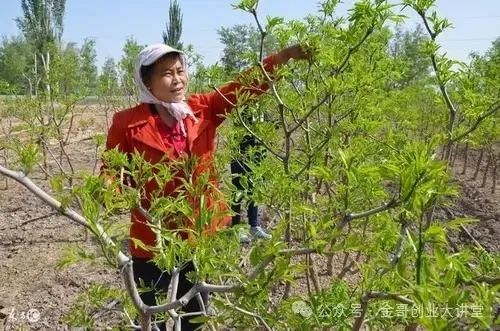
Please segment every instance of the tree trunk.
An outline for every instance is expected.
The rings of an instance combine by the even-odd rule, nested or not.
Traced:
[[[332,276],[333,274],[333,262],[334,254],[328,254],[327,267],[327,274],[328,276]]]
[[[494,156],[493,161],[493,180],[492,184],[491,193],[494,194],[496,190],[497,172],[497,168],[498,160],[496,156]]]
[[[482,182],[481,187],[485,187],[488,174],[488,172],[490,164],[491,163],[493,158],[492,153],[490,153],[486,165],[483,175],[483,179]]]
[[[466,143],[465,149],[464,152],[464,159],[463,168],[461,174],[464,175],[466,174],[466,172],[468,160],[469,143]]]
[[[484,149],[481,149],[477,164],[476,163],[476,168],[473,177],[474,180],[477,179],[478,174],[480,169],[480,167],[483,157],[484,153]]]
[[[453,142],[451,141],[449,141],[446,146],[445,151],[445,161],[447,161],[447,164],[450,164],[453,148]]]
[[[456,163],[457,156],[459,153],[459,144],[456,144],[454,149],[452,150],[454,150],[451,164],[451,167],[454,167],[455,165],[455,161]]]
[[[314,258],[313,257],[311,254],[308,254],[307,257],[309,260],[309,274],[313,284],[316,294],[320,293],[321,288],[318,281],[317,274],[315,270]]]
[[[440,158],[443,162],[446,158],[446,155],[447,145],[445,145],[441,147],[440,154]]]

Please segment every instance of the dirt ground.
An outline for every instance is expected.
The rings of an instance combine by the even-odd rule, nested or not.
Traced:
[[[0,330],[69,330],[62,318],[67,313],[79,294],[96,282],[120,286],[120,278],[116,270],[81,263],[67,268],[57,269],[57,264],[67,246],[76,243],[93,252],[97,252],[96,243],[86,236],[84,230],[64,217],[59,216],[18,183],[0,178],[0,249]],[[485,187],[482,187],[485,160],[477,179],[472,179],[477,161],[478,151],[469,151],[469,163],[466,172],[462,175],[463,156],[458,157],[453,168],[454,178],[462,193],[450,207],[440,212],[440,218],[448,218],[468,216],[479,219],[478,223],[467,227],[469,234],[464,231],[451,238],[458,243],[473,243],[476,239],[486,250],[499,252],[500,248],[500,184],[497,179],[496,194],[491,192],[493,176],[488,174]],[[104,131],[103,127],[92,126],[88,128],[82,128],[76,131],[69,149],[77,169],[92,168],[95,157],[92,140],[87,138],[97,131]],[[48,188],[40,173],[35,173],[33,180],[44,188]],[[317,268],[324,269],[324,265]]]
[[[486,164],[487,162],[485,155],[480,164],[479,170],[476,180],[474,177],[479,157],[479,151],[473,150],[468,151],[468,157],[467,166],[464,173],[464,160],[463,151],[458,156],[452,169],[454,180],[460,191],[460,196],[454,200],[453,205],[446,209],[444,214],[439,215],[444,219],[452,219],[458,217],[469,217],[477,220],[477,223],[471,225],[466,227],[467,231],[463,230],[457,235],[451,235],[452,239],[458,243],[463,243],[472,244],[476,241],[487,250],[496,252],[500,252],[500,193],[498,175],[498,167],[497,170],[496,185],[495,192],[492,192],[493,184],[492,166],[489,167],[488,172],[485,177]],[[483,186],[483,179],[486,184]]]

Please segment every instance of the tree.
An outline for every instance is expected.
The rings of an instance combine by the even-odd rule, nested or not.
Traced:
[[[138,44],[136,40],[132,37],[128,37],[123,47],[123,54],[118,64],[120,73],[120,85],[123,90],[125,96],[129,97],[129,102],[134,103],[131,99],[135,100],[137,95],[137,90],[134,79],[134,73],[135,61],[137,56],[140,51],[144,46]]]
[[[498,99],[500,99],[500,88],[499,90],[500,82],[500,37],[493,41],[491,47],[483,55],[475,53],[470,54],[472,58],[470,68],[471,69],[469,73],[471,77],[485,78],[481,84],[477,84],[478,82],[473,86],[476,92],[489,95],[494,95]]]
[[[63,22],[65,10],[65,0],[22,0],[21,3],[23,13],[22,17],[16,19],[19,28],[23,33],[26,39],[34,44],[37,51],[43,53],[47,50],[45,45],[52,43],[61,41],[63,30]]]
[[[239,71],[251,64],[252,61],[248,58],[248,54],[256,54],[260,46],[260,32],[252,25],[248,24],[246,25],[240,24],[229,28],[221,27],[217,32],[219,35],[219,39],[224,46],[221,61],[224,67],[230,72]]]
[[[16,19],[17,25],[32,48],[35,55],[32,62],[34,79],[35,81],[44,80],[44,88],[48,91],[49,88],[47,82],[50,69],[50,60],[54,55],[60,44],[63,32],[63,22],[65,10],[65,0],[22,0],[21,4],[23,16]],[[35,93],[38,89],[38,84],[35,84]]]
[[[28,89],[28,84],[25,76],[28,70],[30,61],[30,47],[24,38],[19,36],[9,38],[5,37],[2,40],[0,47],[0,75],[1,79],[9,88],[9,93],[25,93]]]
[[[439,90],[442,103],[446,110],[446,143],[442,155],[445,160],[450,162],[454,146],[461,142],[480,127],[483,122],[497,115],[500,109],[500,102],[498,90],[498,80],[491,81],[491,77],[471,74],[465,63],[448,58],[446,54],[441,53],[436,38],[453,25],[445,18],[441,18],[432,10],[433,2],[423,2],[416,0],[405,0],[405,5],[413,9],[422,20],[427,32],[429,39],[424,48],[425,53],[431,61],[434,74],[435,83]],[[478,92],[477,86],[488,86],[493,81],[493,93],[483,92]],[[464,75],[464,71],[469,72]]]
[[[168,45],[178,49],[182,49],[184,47],[180,41],[182,32],[182,15],[181,10],[179,4],[177,0],[171,0],[169,8],[169,19],[166,25],[166,30],[162,34],[164,43]]]
[[[430,77],[431,63],[430,59],[425,55],[424,50],[425,43],[430,39],[425,34],[421,26],[417,25],[416,29],[412,31],[403,31],[398,28],[390,44],[389,50],[390,54],[401,68],[401,76],[396,82],[397,86],[403,88],[414,82],[418,82]]]
[[[99,76],[99,88],[100,94],[104,94],[110,96],[114,96],[118,94],[119,83],[119,79],[117,67],[113,58],[107,57],[103,65],[101,74]]]
[[[60,52],[56,53],[52,60],[50,80],[54,99],[58,99],[73,94],[83,95],[82,90],[85,89],[85,82],[82,75],[80,53],[76,43],[72,42],[66,44],[64,48]]]
[[[85,39],[79,53],[80,57],[80,66],[79,70],[85,95],[92,95],[96,93],[97,85],[97,79],[98,79],[96,62],[97,54],[95,48],[95,40],[89,39]]]
[[[462,75],[459,76],[450,92],[453,101],[457,103],[458,110],[455,133],[453,139],[457,142],[453,159],[457,156],[459,144],[466,143],[464,155],[464,174],[466,170],[467,156],[469,146],[481,148],[474,177],[476,177],[485,151],[489,154],[486,164],[483,180],[484,184],[491,162],[493,177],[491,190],[495,191],[498,153],[494,147],[500,138],[500,132],[498,124],[500,119],[500,40],[498,37],[484,54],[471,53],[471,63],[463,67]]]

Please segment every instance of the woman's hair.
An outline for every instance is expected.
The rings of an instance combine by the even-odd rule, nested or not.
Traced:
[[[155,62],[149,65],[145,66],[141,66],[140,71],[141,78],[145,85],[148,87],[154,72],[156,64],[161,61],[168,58],[177,57],[180,59],[182,65],[186,70],[186,63],[185,56],[181,53],[166,53],[155,61]]]

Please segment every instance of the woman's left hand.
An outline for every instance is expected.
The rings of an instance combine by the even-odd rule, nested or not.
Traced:
[[[278,64],[286,64],[290,59],[301,60],[311,60],[313,56],[314,52],[311,50],[306,48],[301,45],[297,44],[283,49],[276,54]]]

